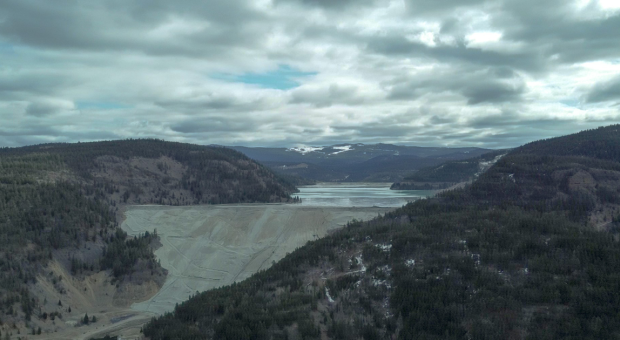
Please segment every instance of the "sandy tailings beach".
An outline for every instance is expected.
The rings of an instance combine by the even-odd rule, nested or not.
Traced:
[[[269,268],[273,261],[277,261],[308,241],[325,236],[329,230],[341,227],[352,219],[367,220],[385,212],[391,208],[316,207],[288,204],[247,204],[241,205],[197,206],[185,207],[151,206],[136,206],[128,208],[122,228],[130,235],[135,235],[156,229],[163,245],[154,253],[169,272],[166,282],[160,291],[150,299],[132,306],[134,310],[158,314],[173,310],[175,304],[187,300],[191,294],[233,283],[247,278],[259,270]]]

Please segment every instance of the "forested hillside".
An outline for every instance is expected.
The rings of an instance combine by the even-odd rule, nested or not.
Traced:
[[[527,144],[515,150],[515,153],[524,154],[550,155],[559,156],[582,156],[615,161],[620,161],[620,149],[618,146],[620,143],[620,124],[596,129],[583,131],[579,133],[552,139],[537,141]]]
[[[285,202],[291,200],[290,194],[296,191],[294,186],[276,175],[271,171],[234,150],[220,147],[211,147],[149,139],[69,144],[48,144],[17,148],[0,149],[0,157],[19,156],[29,156],[35,154],[50,155],[59,157],[66,171],[56,171],[48,170],[38,174],[41,180],[66,180],[72,182],[90,181],[95,188],[102,189],[103,195],[112,203],[154,203],[175,205],[264,202]]]
[[[33,296],[30,290],[37,281],[50,275],[47,267],[50,262],[58,263],[77,277],[109,269],[113,280],[121,290],[124,283],[139,284],[149,281],[161,285],[165,277],[164,271],[155,260],[152,249],[157,241],[157,233],[150,233],[131,239],[118,227],[123,205],[133,203],[186,204],[256,202],[293,202],[289,194],[296,190],[293,185],[234,150],[152,140],[128,140],[122,141],[69,144],[48,144],[17,148],[0,148],[0,325],[16,324],[29,327],[31,321],[46,322],[50,314],[61,318],[63,313],[70,313],[72,308],[62,307],[61,301],[51,310]],[[65,294],[64,284],[55,277],[49,280],[59,295]]]
[[[507,152],[507,150],[497,150],[473,158],[455,161],[450,161],[434,166],[422,168],[404,177],[402,181],[394,183],[390,188],[396,190],[421,190],[444,189],[460,182],[472,181],[485,171]]]
[[[176,308],[174,312],[152,320],[143,330],[150,339],[321,339],[387,339],[395,336],[401,339],[612,339],[620,337],[620,246],[620,159],[619,126],[615,125],[566,137],[533,143],[510,152],[468,187],[444,193],[435,198],[417,201],[371,221],[350,223],[346,228],[327,237],[307,244],[270,268],[238,284],[198,294]]]

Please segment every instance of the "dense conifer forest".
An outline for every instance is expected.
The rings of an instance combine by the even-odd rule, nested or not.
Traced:
[[[367,222],[353,221],[340,231],[298,249],[270,268],[240,283],[195,295],[172,312],[154,319],[144,327],[144,334],[151,339],[386,339],[395,337],[402,339],[620,339],[620,246],[620,139],[619,124],[568,136],[532,143],[511,151],[470,185],[462,189],[445,192],[432,199],[420,200]]]
[[[402,181],[394,183],[390,188],[396,190],[421,190],[444,189],[460,182],[465,182],[474,180],[477,176],[485,171],[495,160],[508,152],[508,150],[497,150],[472,158],[463,160],[449,161],[439,165],[422,168],[413,173],[406,176]]]
[[[41,311],[38,307],[41,303],[29,294],[29,288],[36,280],[37,274],[43,273],[50,259],[65,264],[73,276],[108,270],[118,283],[136,271],[146,271],[145,277],[158,277],[156,281],[163,282],[164,272],[154,258],[152,247],[157,238],[156,232],[130,238],[118,227],[124,204],[151,203],[177,205],[252,202],[293,202],[289,194],[296,190],[292,184],[234,150],[152,140],[127,140],[120,141],[68,144],[48,144],[17,148],[0,148],[0,323],[30,319]],[[65,250],[74,254],[69,259]]]

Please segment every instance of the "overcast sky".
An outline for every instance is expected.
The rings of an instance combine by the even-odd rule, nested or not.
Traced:
[[[620,0],[506,0],[502,1],[464,0],[127,0],[78,1],[62,0],[1,0],[0,5],[0,146],[16,146],[39,143],[151,137],[201,144],[264,146],[322,145],[346,142],[374,143],[379,142],[427,146],[452,146],[513,147],[530,141],[620,122]]]

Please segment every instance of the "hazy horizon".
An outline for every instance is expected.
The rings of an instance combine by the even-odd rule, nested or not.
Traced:
[[[468,148],[493,149],[492,148],[481,146],[461,146],[457,145],[447,146],[422,146],[413,144],[401,143],[386,143],[382,142],[370,143],[342,142],[335,142],[330,144],[300,144],[300,143],[289,145],[233,145],[215,144],[189,143],[192,144],[207,146],[213,146],[233,148],[235,147],[256,148],[267,148],[286,149],[308,147],[325,147],[345,145],[349,145],[353,146],[358,145],[377,145],[382,144],[407,147],[418,147],[441,148],[452,148],[456,149],[461,148]],[[15,146],[0,146],[1,147],[15,148],[58,143],[90,143],[137,139],[159,139],[168,142],[190,143],[181,141],[167,140],[155,137],[134,138],[128,137],[129,138],[115,139],[109,139],[82,141],[56,142],[48,142]]]

